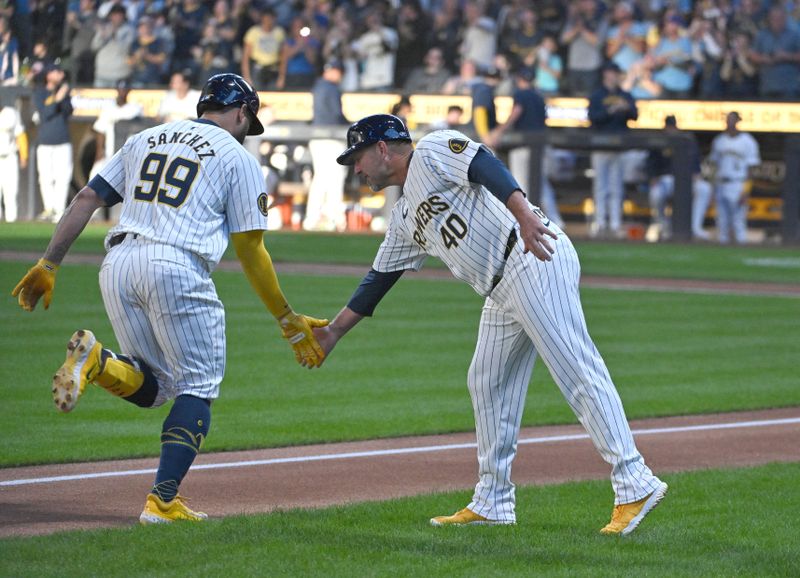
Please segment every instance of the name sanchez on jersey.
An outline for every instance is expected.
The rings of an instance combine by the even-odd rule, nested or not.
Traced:
[[[155,135],[148,137],[147,142],[150,149],[152,149],[159,145],[174,144],[184,144],[188,146],[198,153],[198,158],[201,160],[207,157],[214,157],[216,152],[212,149],[202,152],[206,148],[212,144],[207,140],[200,142],[204,138],[200,135],[197,135],[190,131],[183,132],[179,131],[165,131]]]

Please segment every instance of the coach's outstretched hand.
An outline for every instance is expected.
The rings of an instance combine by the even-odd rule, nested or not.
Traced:
[[[55,282],[55,276],[58,269],[57,265],[45,259],[40,259],[26,274],[13,290],[11,295],[18,298],[19,305],[26,311],[33,311],[40,298],[44,297],[44,308],[48,310],[51,300]]]
[[[288,340],[294,351],[297,362],[302,366],[310,368],[319,367],[325,358],[325,353],[315,337],[312,328],[326,327],[330,321],[326,319],[319,319],[291,312],[278,319],[279,324],[284,338]]]

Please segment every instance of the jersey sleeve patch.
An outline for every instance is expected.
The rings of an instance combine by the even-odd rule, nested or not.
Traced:
[[[269,201],[267,193],[261,193],[257,198],[257,205],[259,210],[264,216],[268,216],[269,205]]]
[[[451,138],[448,142],[449,149],[455,154],[459,154],[463,152],[468,147],[469,141],[465,139],[455,138]]]

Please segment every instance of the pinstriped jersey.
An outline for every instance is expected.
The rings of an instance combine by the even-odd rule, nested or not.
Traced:
[[[266,229],[268,200],[261,170],[257,162],[232,135],[212,122],[201,119],[176,121],[145,130],[131,137],[100,172],[98,176],[113,190],[103,195],[112,203],[119,200],[123,203],[119,223],[110,230],[107,240],[118,232],[135,233],[148,240],[177,247],[199,255],[212,270],[226,249],[230,233]]]
[[[438,257],[446,264],[454,276],[469,283],[478,293],[485,296],[491,293],[493,277],[503,268],[503,257],[509,233],[517,222],[506,207],[482,185],[469,182],[468,172],[471,161],[482,145],[470,140],[462,133],[450,130],[434,131],[419,140],[411,159],[402,196],[393,208],[386,234],[373,263],[373,268],[381,273],[408,269],[419,270],[426,256],[431,255]]]

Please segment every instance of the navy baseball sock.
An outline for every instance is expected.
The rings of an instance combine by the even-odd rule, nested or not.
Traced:
[[[164,422],[162,429],[160,462],[152,492],[162,500],[166,502],[172,501],[178,493],[178,487],[192,464],[209,430],[211,413],[209,401],[189,395],[182,395],[177,397],[170,412]]]

